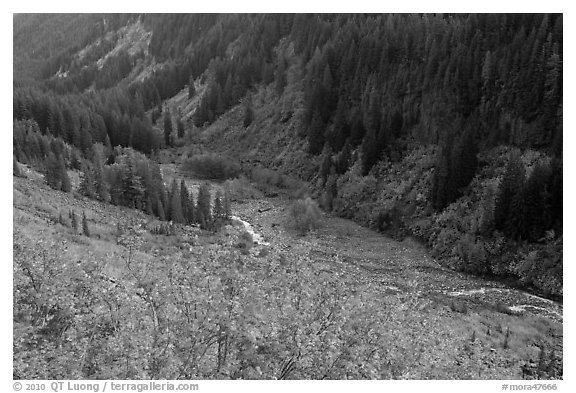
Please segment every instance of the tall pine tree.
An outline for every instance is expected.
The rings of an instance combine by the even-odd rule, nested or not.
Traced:
[[[170,196],[170,220],[176,223],[185,223],[184,215],[183,213],[182,206],[181,191],[175,179],[174,178],[171,185]]]
[[[513,228],[514,223],[521,223],[524,219],[525,212],[523,208],[523,194],[525,179],[525,170],[519,154],[513,154],[508,162],[499,186],[494,209],[495,228],[502,230],[508,235],[512,237],[516,237],[524,230],[521,228]],[[519,211],[514,211],[514,208],[519,208]]]
[[[165,144],[168,148],[172,146],[172,131],[173,133],[172,125],[172,121],[170,111],[168,107],[164,112],[164,136]]]
[[[202,229],[211,229],[212,225],[211,200],[210,193],[210,189],[208,183],[203,183],[199,189],[197,205],[197,219]]]
[[[191,75],[189,79],[188,88],[188,99],[191,99],[196,93],[193,75]]]

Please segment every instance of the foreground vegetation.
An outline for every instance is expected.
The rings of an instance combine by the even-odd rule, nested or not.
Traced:
[[[562,375],[562,327],[554,317],[536,312],[512,313],[504,303],[452,297],[440,283],[448,282],[432,261],[411,246],[402,245],[339,219],[323,219],[323,226],[304,238],[288,226],[276,225],[284,214],[282,199],[244,199],[234,206],[234,214],[256,218],[256,225],[270,241],[270,246],[257,245],[246,251],[243,228],[225,225],[217,234],[194,227],[175,225],[171,235],[153,234],[159,221],[136,210],[112,206],[46,188],[41,177],[27,168],[21,168],[28,178],[14,178],[14,378],[194,379],[198,378],[333,379],[398,378],[556,378]],[[65,213],[64,223],[58,223],[60,213],[69,209],[85,211],[91,237],[82,236],[71,226]],[[451,277],[452,289],[476,285],[465,278]],[[266,213],[257,213],[259,206],[268,206]]]

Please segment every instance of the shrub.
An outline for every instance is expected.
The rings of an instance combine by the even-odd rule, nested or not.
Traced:
[[[229,158],[214,154],[201,154],[185,159],[181,166],[181,170],[185,173],[197,178],[207,180],[223,180],[235,178],[240,174],[240,166]]]
[[[264,248],[263,249],[262,248],[257,256],[258,257],[264,257],[268,256],[270,252],[269,251],[268,249]]]
[[[468,308],[465,302],[456,300],[452,300],[452,302],[450,304],[450,308],[452,311],[464,314],[467,314],[468,312]]]
[[[281,188],[283,187],[284,180],[282,175],[275,171],[270,169],[264,168],[254,168],[251,172],[251,176],[252,180],[259,184],[269,185]]]
[[[244,231],[240,234],[239,239],[240,241],[238,245],[238,248],[248,251],[253,247],[254,243],[253,237],[252,236],[249,232],[245,231]]]
[[[548,295],[563,296],[563,247],[560,239],[545,245],[538,246],[538,249],[528,252],[517,265],[513,267],[514,272],[520,279],[522,283],[535,286]]]
[[[291,206],[289,212],[289,225],[304,235],[311,230],[316,229],[320,226],[321,212],[316,202],[309,197],[295,201]]]
[[[520,315],[521,313],[522,312],[515,311],[501,301],[497,301],[494,306],[495,310],[498,312],[509,315]]]
[[[257,190],[251,185],[249,181],[245,176],[241,175],[240,177],[231,180],[227,180],[224,185],[229,191],[231,200],[234,201],[241,202],[247,199],[255,199],[261,196],[263,194]]]
[[[482,242],[475,240],[472,235],[467,234],[458,241],[455,247],[456,254],[460,261],[460,270],[475,274],[486,274],[489,270],[489,266],[487,258],[487,253]]]
[[[157,235],[164,235],[171,236],[176,234],[176,226],[170,223],[162,223],[160,224],[155,226],[150,229],[150,233]]]

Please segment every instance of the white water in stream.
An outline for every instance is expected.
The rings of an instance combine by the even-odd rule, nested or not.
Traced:
[[[488,292],[494,292],[504,294],[517,294],[521,293],[525,297],[525,301],[521,304],[509,305],[509,309],[513,311],[522,313],[528,309],[539,310],[552,315],[562,320],[562,306],[551,300],[521,291],[503,288],[490,288],[483,287],[476,289],[466,290],[447,292],[446,294],[453,297],[487,295]],[[244,230],[250,234],[255,244],[266,246],[270,246],[270,243],[265,241],[263,236],[255,231],[251,224],[237,216],[231,216],[232,220],[235,221],[244,227]],[[389,290],[399,291],[398,287],[392,286],[386,286]],[[535,304],[527,304],[532,300]]]
[[[509,309],[516,312],[524,312],[527,308],[530,309],[540,310],[553,315],[554,315],[562,320],[562,307],[553,301],[545,298],[524,292],[512,289],[500,288],[479,288],[481,289],[476,289],[461,291],[455,291],[447,293],[450,296],[464,296],[483,295],[487,292],[508,293],[518,294],[519,293],[523,294],[527,298],[542,303],[544,307],[532,304],[521,304],[509,306]]]
[[[267,242],[266,242],[262,236],[254,231],[254,230],[250,223],[247,222],[236,216],[231,216],[232,220],[236,221],[243,225],[244,229],[251,235],[254,242],[255,243],[261,245],[268,246],[271,244]]]

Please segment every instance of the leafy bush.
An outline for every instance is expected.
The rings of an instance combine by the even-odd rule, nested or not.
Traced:
[[[489,265],[487,261],[487,253],[482,241],[475,240],[473,236],[467,234],[459,240],[455,247],[455,250],[461,264],[459,270],[472,273],[481,274],[487,273],[489,269]]]
[[[321,211],[316,202],[309,197],[306,198],[295,201],[291,206],[289,212],[289,226],[295,229],[303,235],[309,231],[320,227]]]
[[[240,174],[240,166],[229,158],[215,154],[201,154],[185,159],[181,166],[181,170],[185,173],[197,178],[207,180],[223,180],[235,178]]]
[[[529,252],[528,252],[518,265],[513,267],[515,272],[523,283],[536,286],[547,294],[559,296],[563,296],[563,251],[561,239]]]
[[[273,169],[260,167],[256,167],[245,171],[257,189],[267,194],[276,193],[278,189],[291,191],[292,195],[303,186],[302,182],[291,177],[285,175]]]
[[[363,225],[369,225],[371,218],[375,216],[374,209],[376,205],[374,201],[376,198],[378,181],[373,175],[361,176],[361,165],[355,164],[349,171],[338,179],[337,184],[337,195],[333,201],[333,211],[340,216],[347,218],[352,218]]]
[[[162,223],[160,224],[155,226],[150,229],[150,233],[157,235],[164,235],[171,236],[176,234],[176,228],[173,224],[169,223]]]
[[[254,245],[254,241],[252,236],[248,231],[244,231],[240,234],[239,239],[240,243],[239,241],[238,247],[243,250],[249,251],[253,246]]]
[[[468,313],[468,308],[465,302],[457,300],[452,300],[450,304],[450,309],[455,312],[466,314]]]
[[[263,195],[251,185],[249,181],[245,176],[242,175],[235,179],[227,180],[224,185],[229,191],[230,197],[232,201],[237,201],[241,202],[247,199],[255,199]]]
[[[273,170],[265,168],[254,168],[251,172],[251,179],[259,185],[263,185],[272,186],[280,188],[284,188],[284,176]]]
[[[518,311],[515,311],[501,301],[499,301],[495,303],[494,307],[496,311],[504,314],[511,315],[519,315],[522,313]]]

